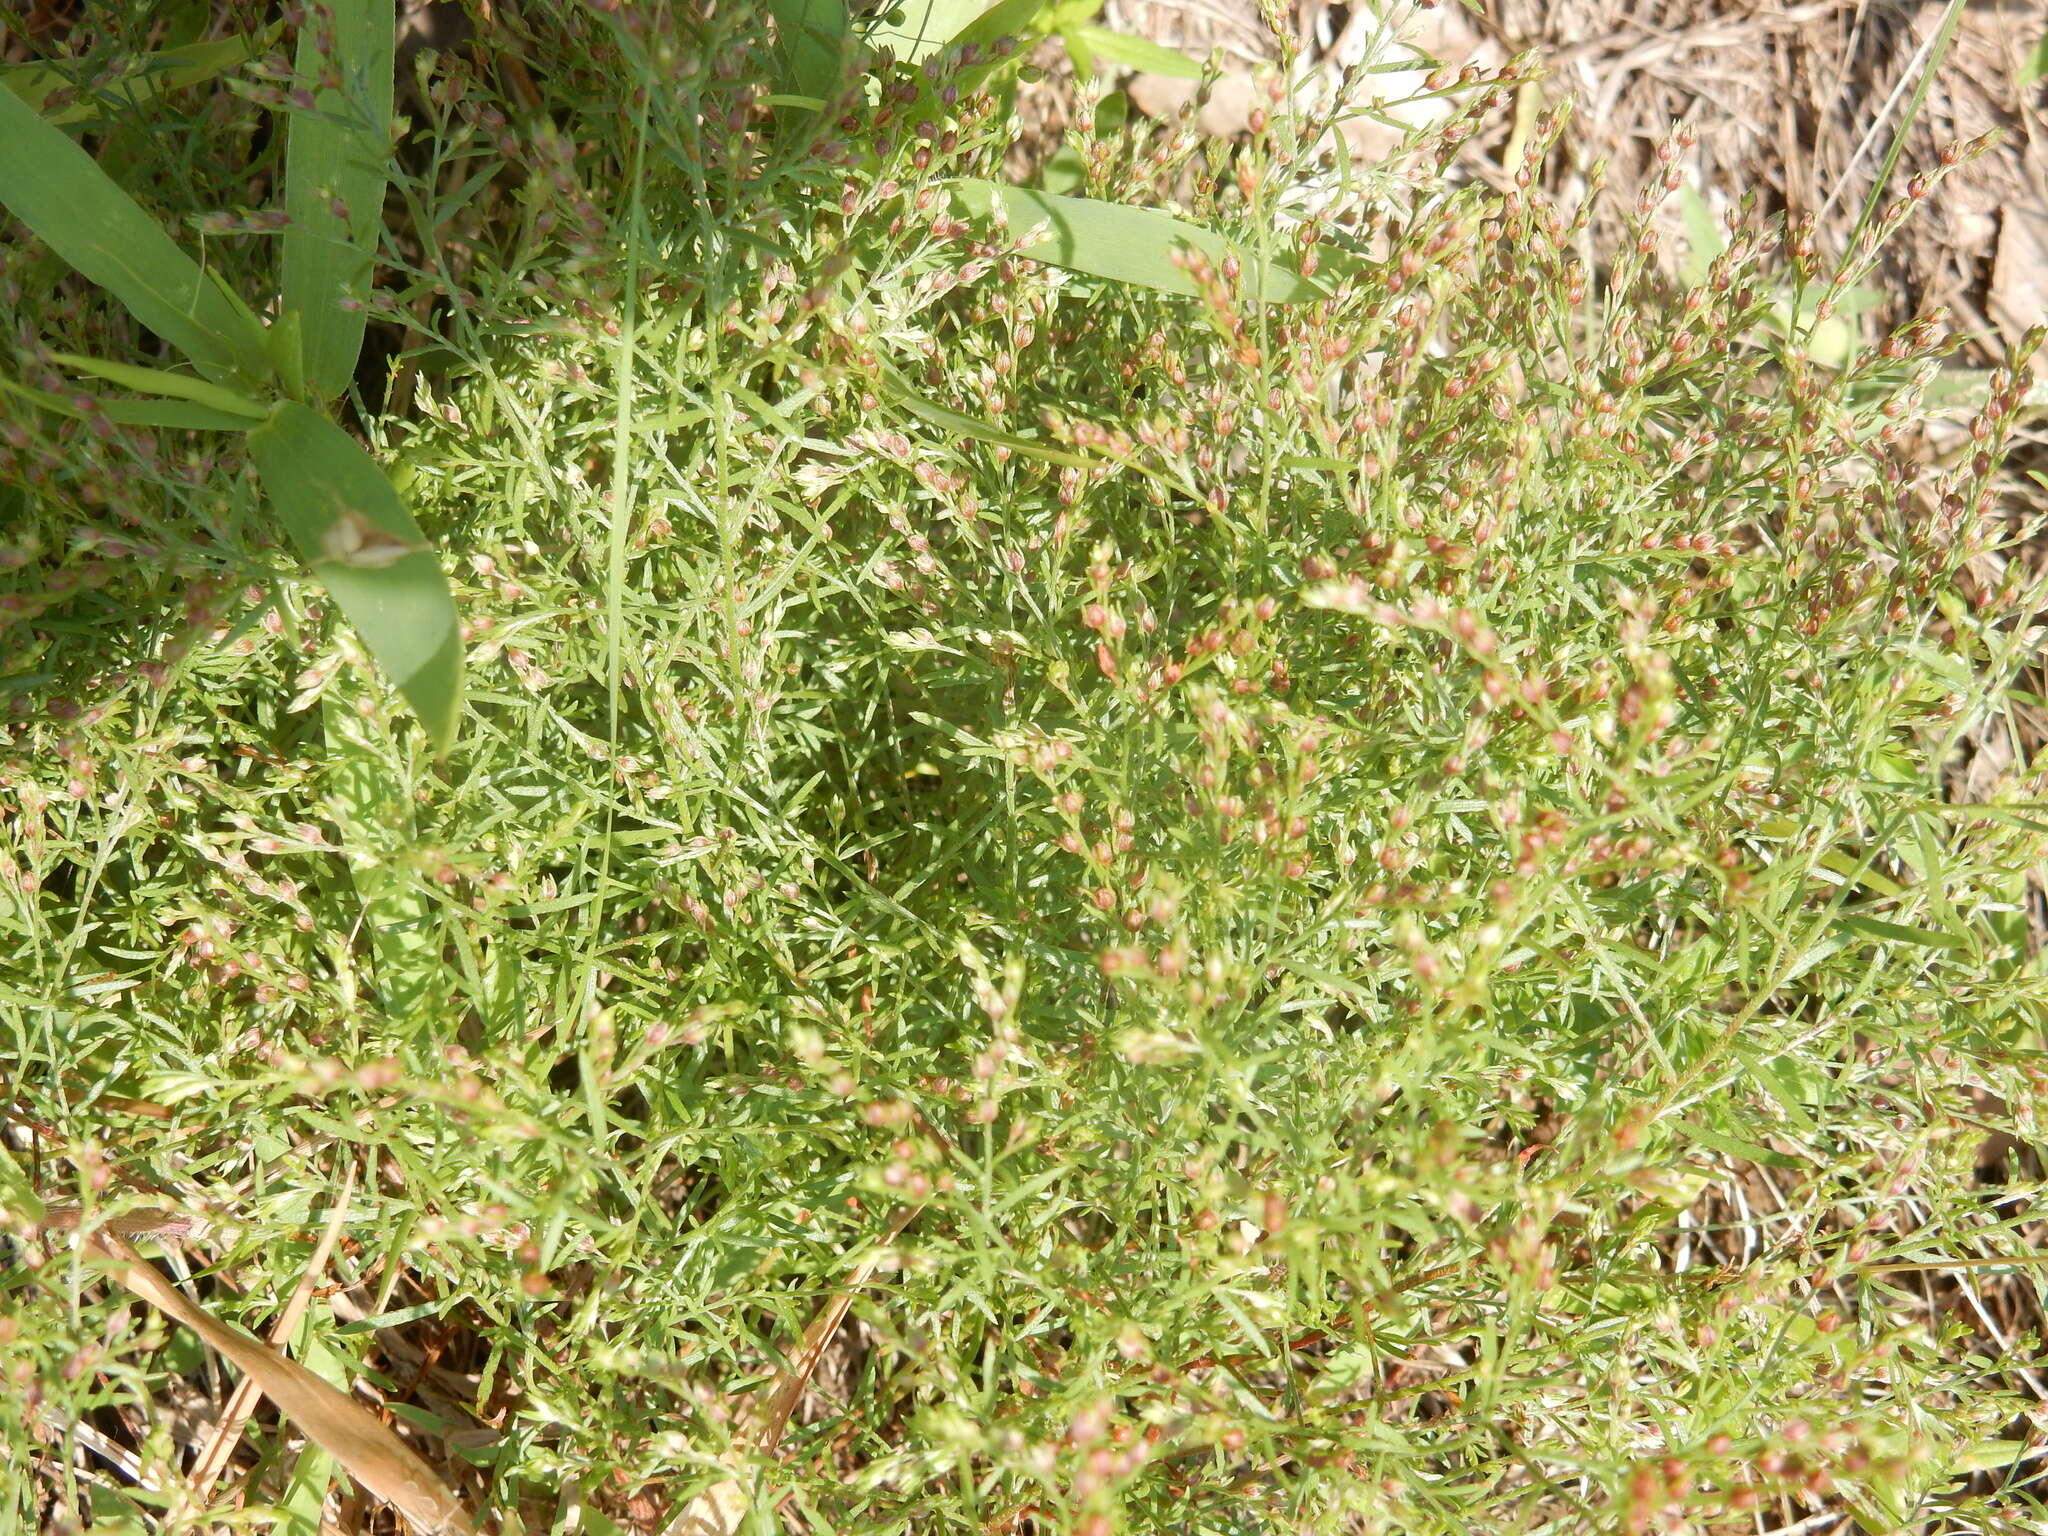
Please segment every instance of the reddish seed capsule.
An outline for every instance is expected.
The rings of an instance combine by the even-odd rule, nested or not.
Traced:
[[[1285,1229],[1288,1213],[1288,1205],[1285,1197],[1276,1192],[1267,1192],[1262,1201],[1262,1224],[1270,1235],[1277,1235]]]

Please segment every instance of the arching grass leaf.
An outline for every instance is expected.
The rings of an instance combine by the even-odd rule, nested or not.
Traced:
[[[144,393],[191,402],[231,418],[240,418],[237,429],[244,430],[268,417],[269,406],[233,390],[192,376],[62,352],[52,352],[52,360],[65,367]]]
[[[437,558],[383,471],[342,429],[301,405],[287,401],[248,439],[266,488],[297,548],[336,599],[381,668],[402,692],[427,729],[438,752],[453,741],[460,709],[462,653],[456,607]]]
[[[57,255],[90,280],[107,289],[136,319],[184,353],[206,377],[220,383],[256,384],[270,373],[260,323],[206,273],[67,135],[41,118],[13,91],[0,91],[0,201]]]

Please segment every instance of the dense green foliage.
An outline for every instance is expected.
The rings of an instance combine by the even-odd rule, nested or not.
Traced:
[[[446,557],[469,644],[467,719],[441,762],[243,494],[241,447],[0,405],[6,722],[0,877],[0,1040],[15,1097],[7,1179],[99,1214],[175,1203],[215,1222],[185,1253],[209,1306],[260,1330],[293,1285],[347,1163],[362,1169],[336,1270],[362,1309],[455,1346],[412,1419],[477,1502],[541,1528],[570,1493],[619,1519],[713,1483],[733,1415],[904,1206],[917,1212],[853,1307],[843,1355],[759,1477],[790,1531],[1644,1530],[1838,1501],[1876,1531],[1955,1504],[2013,1406],[1958,1297],[1977,1261],[2024,1252],[2022,1190],[1979,1191],[1971,1162],[1987,1130],[2038,1134],[2042,982],[2025,946],[2024,877],[2044,851],[2024,761],[1957,806],[1944,768],[1987,731],[2036,635],[1984,570],[1990,473],[2021,382],[1996,380],[1977,455],[1928,487],[1894,448],[1944,343],[1923,324],[1834,374],[1754,344],[1779,272],[1821,293],[1831,280],[1745,224],[1692,291],[1658,278],[1656,216],[1613,271],[1589,272],[1573,225],[1530,194],[1448,186],[1433,173],[1470,116],[1396,166],[1338,176],[1284,103],[1246,147],[1122,129],[1085,148],[1091,198],[1178,206],[1245,254],[1173,258],[1194,297],[1029,260],[1030,232],[951,198],[960,179],[999,177],[1009,118],[990,53],[875,69],[825,116],[776,102],[778,56],[725,23],[621,23],[570,7],[524,47],[541,108],[508,107],[454,59],[422,60],[375,314],[416,326],[413,405],[357,423]],[[143,1464],[174,1464],[166,1385],[197,1360],[47,1235],[10,1248],[0,1363],[36,1400],[3,1434],[22,1512],[62,1489],[66,1426],[118,1407],[152,1428]],[[125,137],[126,182],[210,210],[268,161],[226,91],[183,131]],[[120,355],[126,324],[24,244],[6,258],[4,318],[25,344]],[[315,1309],[311,1332],[401,1400],[411,1384],[378,1334]],[[1261,304],[1244,286],[1258,261],[1305,274],[1313,301]],[[252,1501],[283,1498],[293,1461],[272,1427]],[[208,247],[231,277],[258,260],[239,236]],[[1916,1265],[1961,1274],[1933,1305]],[[96,1508],[151,1507],[105,1478]]]

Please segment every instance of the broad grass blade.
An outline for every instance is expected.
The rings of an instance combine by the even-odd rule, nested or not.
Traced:
[[[1155,210],[1030,190],[984,180],[964,180],[950,184],[957,199],[970,215],[987,219],[999,198],[1012,231],[1021,231],[1045,223],[1050,236],[1023,253],[1034,259],[1078,272],[1174,294],[1196,296],[1198,285],[1171,257],[1177,247],[1200,250],[1215,267],[1234,252],[1243,266],[1245,289],[1253,298],[1269,302],[1306,302],[1325,297],[1323,289],[1294,270],[1240,248],[1217,233]]]
[[[916,64],[943,47],[990,7],[986,0],[905,0],[901,7],[902,19],[894,24],[882,23],[873,27],[867,37],[871,44],[888,46],[899,59]]]
[[[899,404],[928,423],[952,435],[1005,447],[1014,452],[1075,468],[1092,469],[1099,467],[1102,461],[991,426],[937,404],[917,393],[901,376],[884,364],[884,377]]]
[[[829,101],[840,91],[850,20],[844,0],[769,0],[778,31],[778,49],[784,65],[784,77],[790,92]]]
[[[456,607],[438,560],[387,477],[363,449],[339,427],[297,402],[285,402],[248,439],[265,487],[299,551],[329,589],[383,671],[405,696],[440,753],[452,743],[460,710],[462,652]]]
[[[181,351],[211,380],[252,385],[269,375],[261,325],[220,287],[68,136],[42,119],[12,91],[0,91],[0,201],[63,260],[114,296],[136,319]]]
[[[361,1486],[382,1499],[425,1533],[470,1533],[474,1529],[459,1500],[431,1468],[356,1401],[305,1368],[206,1314],[117,1237],[95,1236],[88,1243],[109,1264],[111,1276],[125,1288],[189,1330],[246,1374],[291,1421],[332,1455]]]
[[[879,25],[868,33],[869,43],[886,44],[900,57],[916,63],[945,47],[962,47],[971,44],[983,50],[983,61],[956,74],[952,82],[962,93],[978,88],[1007,65],[993,55],[994,46],[1002,39],[1026,39],[1044,34],[1045,0],[998,0],[991,6],[976,0],[906,0],[904,22],[898,26]],[[936,111],[936,86],[928,80],[922,83],[919,100],[905,115]],[[1011,54],[1010,63],[1022,62],[1022,48]]]
[[[296,63],[301,78],[317,77],[324,63],[339,71],[343,88],[317,91],[312,110],[292,114],[286,153],[286,208],[290,221],[284,236],[283,304],[300,316],[304,376],[310,396],[324,402],[347,390],[361,349],[367,315],[361,309],[343,308],[344,295],[367,296],[386,188],[393,93],[394,0],[330,0],[336,56],[328,61],[315,51],[313,26],[301,30]]]
[[[951,34],[945,41],[952,46],[977,45],[985,50],[1003,38],[1020,38],[1044,33],[1043,14],[1048,8],[1043,0],[996,0],[996,3],[979,7],[979,14]]]

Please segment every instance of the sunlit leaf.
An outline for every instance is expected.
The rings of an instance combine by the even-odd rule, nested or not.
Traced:
[[[984,180],[965,180],[951,184],[957,200],[970,215],[987,220],[999,199],[1014,233],[1045,224],[1049,236],[1024,252],[1033,259],[1078,272],[1191,297],[1200,291],[1193,278],[1172,259],[1177,249],[1198,249],[1217,268],[1233,253],[1243,265],[1245,291],[1254,298],[1280,302],[1310,301],[1324,296],[1322,288],[1289,267],[1261,258],[1217,233],[1159,211],[1015,187]]]
[[[1079,40],[1094,57],[1138,71],[1187,79],[1200,79],[1203,72],[1202,64],[1186,55],[1144,38],[1115,32],[1097,25],[1085,24],[1068,29],[1067,37]]]
[[[2048,34],[2044,34],[2035,44],[2015,71],[2015,86],[2022,90],[2029,88],[2044,78],[2048,78]]]
[[[1040,8],[1037,0],[1005,0],[1005,4],[991,6],[987,0],[900,0],[901,21],[877,23],[867,31],[870,44],[888,46],[897,57],[915,64],[943,47],[984,14],[1002,9],[1034,13]]]
[[[380,468],[342,429],[303,406],[287,401],[248,440],[266,488],[297,548],[334,597],[384,673],[399,688],[426,727],[437,750],[445,750],[454,738],[460,707],[462,654],[457,613],[445,576],[417,524]]]
[[[1968,941],[1959,936],[1922,927],[1905,925],[1851,913],[1838,918],[1835,927],[1866,937],[1928,948],[1951,949],[1968,949]]]

